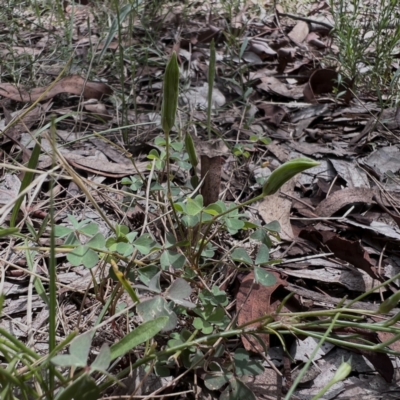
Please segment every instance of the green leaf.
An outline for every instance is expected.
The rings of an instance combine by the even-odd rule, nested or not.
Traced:
[[[3,237],[11,235],[19,232],[19,228],[3,228],[5,229],[0,229],[0,237]]]
[[[87,365],[87,361],[90,350],[91,341],[92,337],[91,333],[84,333],[73,340],[70,346],[68,355],[60,355],[56,356],[51,359],[52,363],[60,366],[64,366],[83,367]]]
[[[255,262],[256,265],[261,265],[269,262],[269,249],[265,244],[261,244],[258,251]]]
[[[94,251],[86,246],[78,246],[71,252],[67,254],[67,259],[72,265],[76,266],[83,265],[89,269],[93,267],[98,263],[99,259],[98,254]]]
[[[255,282],[260,284],[264,286],[270,286],[274,285],[277,281],[276,277],[271,273],[262,269],[263,268],[258,267],[254,267],[254,274]]]
[[[198,159],[194,144],[194,142],[191,135],[190,135],[189,131],[187,131],[185,137],[185,143],[186,151],[188,154],[190,163],[194,169],[198,164]]]
[[[200,221],[199,215],[186,215],[182,217],[182,222],[183,222],[189,227],[195,227]]]
[[[52,229],[54,229],[54,233],[56,237],[64,237],[74,231],[71,228],[63,226],[59,226],[57,225]]]
[[[121,243],[115,243],[110,246],[109,245],[109,250],[113,252],[116,252],[126,257],[130,256],[134,251],[134,248],[132,244],[120,242]]]
[[[400,300],[400,290],[399,290],[383,302],[381,304],[379,307],[378,312],[382,314],[385,314],[389,312],[395,307],[396,307]]]
[[[242,220],[234,218],[226,218],[226,227],[230,234],[236,234],[239,230],[243,228],[245,224]]]
[[[245,37],[241,46],[239,54],[239,59],[242,59],[243,55],[248,44],[248,37]]]
[[[90,369],[102,372],[106,372],[107,368],[108,368],[111,361],[111,353],[110,348],[107,343],[104,343],[100,349],[99,353],[96,358],[94,362],[91,364]]]
[[[167,290],[167,296],[171,299],[175,301],[176,301],[182,300],[189,297],[192,291],[192,290],[190,286],[185,280],[181,278],[177,278]]]
[[[281,229],[280,225],[278,221],[271,221],[271,222],[265,225],[264,228],[265,229],[269,230],[268,231],[280,233]]]
[[[246,249],[240,248],[236,248],[232,253],[231,258],[232,256],[232,260],[243,263],[247,264],[252,265],[253,263],[251,259],[245,250]]]
[[[216,216],[222,213],[223,210],[222,209],[219,204],[215,203],[211,204],[204,209],[204,213],[205,212],[211,215]]]
[[[177,315],[173,311],[168,308],[168,304],[163,298],[159,296],[155,296],[154,298],[146,301],[144,301],[137,305],[137,313],[142,317],[144,321],[150,321],[156,318],[161,317],[168,317],[168,321],[162,330],[163,332],[172,330],[176,327],[177,321]]]
[[[133,242],[133,244],[137,249],[141,253],[144,255],[148,255],[155,246],[160,246],[148,235],[143,235],[137,239]]]
[[[52,363],[61,367],[73,367],[77,368],[86,366],[86,362],[87,361],[83,362],[75,356],[71,355],[58,355],[54,357],[51,360]]]
[[[117,224],[115,227],[116,236],[118,237],[122,237],[126,236],[129,232],[129,228],[125,225],[121,225]]]
[[[81,225],[83,223],[79,223],[75,217],[72,215],[70,214],[67,216],[72,225],[73,225],[74,229],[78,229]],[[83,221],[84,223],[86,222],[84,221]]]
[[[95,235],[98,231],[98,225],[95,223],[90,223],[85,226],[79,229],[80,232],[86,235],[91,236]]]
[[[161,293],[161,289],[160,280],[161,272],[157,272],[150,280],[148,286],[149,289],[154,292]]]
[[[119,357],[124,355],[131,350],[140,344],[145,342],[149,340],[159,333],[163,329],[164,329],[167,323],[169,318],[165,316],[162,316],[149,321],[142,324],[125,336],[117,343],[111,346],[110,351],[110,355],[111,361]]]
[[[188,198],[187,201],[186,210],[188,215],[193,216],[194,216],[200,213],[203,209],[203,196],[199,195],[194,199]]]
[[[90,239],[86,244],[87,246],[96,248],[100,249],[104,249],[105,247],[106,241],[103,235],[104,234],[98,233]]]
[[[222,400],[244,400],[242,399],[251,400],[257,400],[257,399],[253,392],[242,382],[238,379],[230,380],[230,385],[224,390],[219,399]]]
[[[37,137],[37,141],[32,151],[29,161],[28,160],[27,168],[32,169],[36,169],[38,162],[41,150],[40,137]],[[10,220],[10,226],[11,228],[15,227],[15,223],[22,203],[26,194],[21,197],[17,199],[15,203],[13,208],[12,213]],[[20,186],[19,193],[26,189],[31,183],[34,177],[34,172],[27,171],[25,172]]]
[[[127,15],[137,7],[143,0],[133,2],[132,4],[127,4],[121,7],[119,11],[118,16],[115,16],[102,48],[102,50],[99,56],[99,61],[102,59],[106,51],[110,45],[114,38],[117,33],[118,33],[119,27],[125,19]]]
[[[151,279],[159,272],[159,268],[155,265],[150,265],[138,269],[138,275],[140,280],[146,285],[148,285]]]
[[[80,245],[80,241],[77,238],[74,231],[70,231],[72,232],[65,238],[64,243],[66,245],[74,246],[78,246]]]
[[[57,394],[55,400],[98,400],[100,397],[100,390],[98,386],[92,378],[88,374],[84,374],[76,380],[64,390],[60,390]]]
[[[285,163],[272,172],[263,187],[262,194],[265,196],[271,195],[277,192],[286,182],[299,173],[319,165],[320,163],[308,158],[298,158],[289,161]]]
[[[169,134],[174,126],[178,102],[179,90],[179,65],[178,65],[176,52],[174,51],[171,56],[166,68],[164,79],[163,98],[162,106],[161,119],[162,126],[164,133]]]
[[[214,328],[213,327],[208,321],[204,321],[202,318],[196,317],[193,320],[193,327],[196,329],[201,330],[202,333],[206,335],[210,334],[212,333]]]
[[[259,361],[250,358],[249,354],[244,348],[240,348],[235,350],[234,358],[236,374],[240,375],[244,375],[253,376],[258,375],[263,373],[264,369],[262,365]]]
[[[207,320],[208,322],[217,324],[224,320],[225,313],[223,307],[217,306],[213,311],[208,317]]]
[[[272,245],[271,239],[269,237],[267,233],[264,229],[260,228],[253,232],[250,237],[255,240],[259,241],[264,244],[268,247],[270,248]]]
[[[219,372],[213,375],[206,375],[204,379],[204,383],[206,387],[210,390],[217,390],[221,388],[233,378],[233,374],[229,372],[223,371],[224,372]],[[245,398],[241,399],[244,400]]]
[[[225,291],[219,289],[219,287],[215,285],[211,288],[211,292],[206,289],[202,291],[199,295],[199,298],[203,305],[208,304],[210,304],[214,306],[219,306],[217,305],[225,306],[227,305],[229,301],[227,297],[227,295]]]
[[[135,291],[132,287],[129,281],[124,275],[120,270],[119,272],[118,266],[115,261],[111,260],[112,269],[115,275],[125,290],[131,298],[134,303],[139,303],[140,301]]]
[[[160,263],[162,268],[164,269],[168,268],[172,266],[175,269],[181,269],[184,265],[186,260],[184,256],[184,255],[181,254],[177,252],[169,250],[165,250],[162,254],[160,258]]]
[[[152,160],[156,159],[156,160],[160,159],[160,155],[158,151],[156,149],[152,149],[147,156],[148,159]]]
[[[75,356],[79,358],[83,361],[86,362],[90,351],[90,347],[92,338],[92,334],[90,333],[85,333],[78,336],[71,342],[70,349],[70,354]]]

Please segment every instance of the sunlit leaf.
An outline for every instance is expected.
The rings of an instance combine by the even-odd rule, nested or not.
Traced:
[[[131,350],[140,344],[143,343],[152,338],[160,332],[166,325],[168,321],[168,317],[162,316],[163,317],[156,318],[140,325],[125,336],[121,340],[115,344],[111,346],[110,350],[111,356],[110,355],[111,361],[119,357],[124,355]]]

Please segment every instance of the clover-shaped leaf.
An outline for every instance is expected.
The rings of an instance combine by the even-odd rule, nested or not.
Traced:
[[[269,262],[269,249],[265,244],[261,244],[258,251],[255,262],[256,265],[261,265]]]
[[[273,286],[277,281],[276,277],[271,273],[261,268],[256,266],[255,268],[254,266],[254,278],[256,283],[259,283],[264,286]]]
[[[87,246],[79,246],[72,250],[67,256],[67,260],[74,266],[84,265],[85,267],[89,269],[93,267],[98,263],[99,259],[98,254]]]
[[[169,250],[165,250],[162,254],[160,258],[160,262],[162,269],[166,269],[172,266],[175,269],[181,269],[184,265],[186,260],[183,254],[177,253],[179,252]]]
[[[236,248],[232,253],[231,258],[232,256],[232,260],[246,264],[252,265],[254,263],[253,262],[249,256],[244,248]]]
[[[68,355],[58,355],[52,358],[51,362],[59,366],[64,366],[83,367],[87,365],[87,361],[90,349],[92,335],[89,331],[75,338],[72,342],[70,346]]]
[[[250,357],[249,353],[243,348],[238,348],[240,349],[236,349],[234,356],[235,368],[237,375],[244,375],[253,376],[261,374],[264,370],[264,368],[260,362]]]
[[[172,330],[176,327],[177,321],[177,315],[173,311],[169,309],[166,301],[160,296],[157,296],[152,299],[144,301],[137,305],[137,313],[143,318],[144,322],[150,321],[155,319],[159,317],[168,317],[168,321],[162,330],[163,332]]]

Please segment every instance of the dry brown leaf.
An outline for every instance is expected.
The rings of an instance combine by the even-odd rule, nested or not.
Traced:
[[[379,275],[375,266],[368,253],[358,240],[353,241],[340,237],[336,233],[328,231],[318,231],[314,228],[304,229],[300,232],[299,237],[307,239],[315,243],[324,245],[338,258],[351,264],[357,268],[359,268],[365,272],[374,279],[381,280]]]
[[[288,35],[289,38],[294,42],[298,44],[302,43],[306,38],[309,32],[309,30],[308,23],[303,21],[299,21]]]
[[[282,279],[280,274],[274,271],[268,271],[276,277],[277,281],[273,286],[264,286],[260,284],[254,283],[254,273],[252,272],[243,279],[240,285],[239,291],[236,297],[236,309],[238,313],[238,324],[241,325],[245,324],[253,320],[267,315],[275,311],[278,304],[275,302],[276,306],[271,308],[271,297],[273,293],[279,286],[286,285],[286,282]],[[263,348],[256,338],[252,336],[246,337],[242,336],[242,341],[246,350],[254,352],[264,352]],[[269,347],[269,334],[259,334],[260,339],[264,342],[267,348]],[[256,328],[260,326],[259,322],[248,326]]]
[[[283,119],[286,115],[286,110],[282,107],[278,105],[262,103],[260,103],[256,105],[260,109],[264,111],[265,115],[266,116],[262,119],[267,122],[268,122],[277,127],[280,125]]]
[[[45,101],[52,98],[58,94],[63,93],[67,93],[77,95],[81,95],[87,99],[100,99],[105,96],[112,94],[113,90],[106,84],[98,82],[85,81],[85,79],[77,75],[74,75],[64,78],[59,81],[45,94],[41,100]],[[26,102],[31,102],[35,101],[46,92],[47,87],[38,87],[29,92],[22,88],[18,88],[10,83],[0,83],[0,96],[6,97],[15,101]]]
[[[201,188],[201,193],[204,199],[204,206],[207,206],[219,200],[221,178],[222,156],[210,157],[206,155],[201,155],[201,179],[204,179],[203,184]]]
[[[293,196],[294,194],[295,179],[291,179],[290,181],[285,183],[279,192],[278,192],[273,195],[265,197],[259,205],[258,208],[258,212],[267,224],[273,221],[278,221],[281,227],[280,237],[284,240],[293,241],[294,236],[290,220],[290,213],[292,205],[292,201],[280,193],[286,193]]]
[[[283,83],[278,79],[274,77],[263,77],[260,84],[258,84],[258,88],[266,91],[274,95],[278,95],[297,100],[303,97],[304,85],[300,85],[292,86],[288,84]]]

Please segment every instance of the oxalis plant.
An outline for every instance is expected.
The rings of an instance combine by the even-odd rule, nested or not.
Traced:
[[[305,158],[292,160],[277,168],[264,183],[261,194],[241,204],[230,204],[219,201],[204,207],[202,196],[196,193],[197,188],[185,191],[174,183],[171,160],[185,170],[197,166],[197,156],[191,136],[186,135],[184,144],[170,137],[175,121],[179,89],[179,71],[176,54],[173,53],[166,68],[162,109],[162,127],[165,135],[156,139],[157,149],[150,152],[151,172],[158,179],[146,181],[140,174],[123,180],[127,193],[134,194],[147,187],[148,198],[156,194],[155,209],[167,219],[164,242],[159,244],[151,234],[130,230],[126,225],[114,224],[112,235],[107,238],[99,232],[98,225],[89,219],[80,221],[69,215],[69,226],[55,226],[50,216],[52,245],[48,248],[31,247],[28,242],[36,242],[38,233],[23,235],[16,226],[0,230],[0,237],[12,235],[25,244],[15,249],[25,251],[29,269],[34,272],[34,258],[37,252],[50,250],[54,265],[56,253],[63,253],[72,266],[83,265],[91,271],[97,265],[109,266],[109,275],[115,282],[111,295],[105,297],[103,284],[93,279],[95,296],[103,305],[92,329],[80,335],[76,330],[59,343],[55,342],[55,322],[50,326],[53,343],[45,356],[40,355],[0,326],[0,350],[5,367],[0,367],[0,399],[27,399],[88,400],[100,398],[103,392],[139,367],[160,376],[168,376],[178,368],[184,369],[184,374],[197,369],[204,373],[204,386],[211,391],[219,391],[221,399],[256,399],[243,378],[262,373],[263,367],[259,359],[241,348],[229,349],[225,340],[245,335],[272,334],[277,336],[286,350],[284,335],[310,336],[319,340],[318,345],[286,396],[290,398],[316,353],[325,341],[347,348],[397,354],[387,346],[400,338],[400,329],[396,327],[400,314],[372,323],[365,322],[365,316],[387,314],[398,304],[400,292],[387,299],[376,312],[350,308],[356,302],[399,278],[399,274],[348,303],[339,305],[333,310],[285,313],[281,311],[288,298],[282,300],[282,307],[273,313],[239,327],[224,311],[229,302],[228,294],[217,285],[206,286],[207,273],[218,260],[213,240],[222,230],[234,234],[243,229],[252,230],[251,238],[260,244],[254,260],[244,248],[235,248],[223,261],[249,271],[254,270],[255,281],[263,285],[273,285],[276,278],[263,268],[269,261],[270,235],[276,235],[279,230],[277,224],[261,226],[248,222],[240,211],[247,206],[277,192],[282,185],[298,173],[317,165],[315,161]],[[102,344],[95,358],[91,357],[92,341],[97,332],[121,315],[135,317],[135,327],[112,345]],[[355,332],[369,331],[392,333],[392,337],[383,343],[375,344],[363,339],[358,342],[349,342],[347,334],[339,331],[350,327]],[[49,284],[52,295],[48,295],[40,279],[34,279],[34,288],[51,310],[55,308],[56,280],[53,276]],[[347,377],[351,371],[351,360],[344,360],[333,379],[313,399],[321,398],[331,386]],[[133,304],[125,306],[118,301],[125,291]],[[121,359],[129,354],[132,364],[121,370]],[[63,246],[55,246],[55,237],[65,240]],[[183,328],[177,329],[179,318],[186,322]],[[250,325],[254,322],[261,323],[256,329]],[[142,298],[138,292],[150,294]]]

